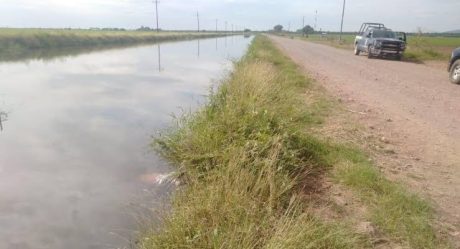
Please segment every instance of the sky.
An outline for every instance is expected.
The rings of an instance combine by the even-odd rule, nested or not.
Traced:
[[[235,29],[244,27],[256,30],[267,30],[278,24],[284,25],[285,29],[296,30],[300,28],[305,16],[305,24],[315,26],[315,14],[317,10],[317,30],[332,31],[339,31],[342,11],[343,0],[290,0],[286,1],[274,0],[160,0],[158,7],[159,11],[160,29],[197,29],[197,12],[199,12],[201,29],[214,30],[217,18],[219,30],[225,30],[225,21],[229,31],[233,25]],[[111,27],[134,29],[143,26],[155,27],[155,6],[152,0],[0,0],[0,27],[69,28]],[[460,29],[460,0],[347,0],[344,23],[344,31],[354,31],[358,30],[362,22],[380,22],[395,30],[413,32],[420,28],[425,32],[441,32]]]

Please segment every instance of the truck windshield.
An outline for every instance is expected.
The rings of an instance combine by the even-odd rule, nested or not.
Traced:
[[[391,31],[385,30],[374,30],[373,33],[373,37],[376,38],[391,38],[395,39],[396,37],[395,33]]]

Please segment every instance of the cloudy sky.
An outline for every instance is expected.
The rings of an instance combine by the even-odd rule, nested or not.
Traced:
[[[291,30],[300,28],[304,15],[306,24],[315,25],[315,11],[318,10],[318,29],[335,31],[340,29],[340,19],[343,0],[291,0],[287,1],[273,0],[160,0],[159,6],[160,16],[160,27],[164,29],[196,29],[196,12],[199,11],[203,29],[215,29],[215,20],[219,19],[219,28],[223,29],[226,20],[230,29],[232,24],[236,26],[260,30],[266,30],[279,23],[288,28],[290,23]],[[147,26],[155,26],[154,6],[153,0],[0,0],[0,27],[48,27],[57,28],[68,27],[77,28],[100,27],[113,27],[136,28],[142,25]],[[395,30],[414,31],[419,27],[426,31],[444,31],[460,29],[460,0],[347,0],[344,30],[351,31],[359,29],[360,24],[365,21],[382,22]]]

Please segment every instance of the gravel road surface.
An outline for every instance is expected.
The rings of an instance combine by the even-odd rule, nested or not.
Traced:
[[[448,72],[444,69],[420,64],[380,59],[368,59],[366,55],[356,56],[350,51],[300,40],[270,36],[277,46],[326,88],[331,95],[341,100],[354,113],[359,113],[358,121],[379,136],[385,137],[396,153],[396,165],[389,163],[393,168],[387,170],[401,176],[412,189],[432,199],[439,212],[442,223],[448,227],[451,235],[460,238],[460,85],[451,84],[448,79]]]

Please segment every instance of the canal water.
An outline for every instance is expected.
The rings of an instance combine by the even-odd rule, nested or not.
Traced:
[[[153,136],[173,123],[172,115],[196,109],[199,104],[204,102],[211,87],[231,70],[232,60],[240,58],[245,52],[252,39],[237,36],[224,38],[186,41],[103,51],[44,60],[0,63],[0,249],[50,249],[127,248],[139,229],[140,221],[152,215],[146,210],[163,207],[169,189],[151,182],[144,176],[169,173],[172,169],[153,152],[150,146]]]

